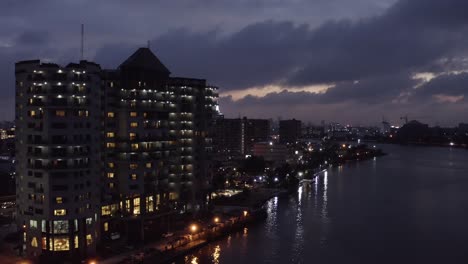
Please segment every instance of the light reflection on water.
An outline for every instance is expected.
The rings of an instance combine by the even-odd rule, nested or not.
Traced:
[[[408,148],[392,146],[391,155],[373,160],[351,163],[330,169],[312,182],[298,188],[297,193],[287,196],[272,199],[265,204],[268,215],[264,221],[241,230],[237,233],[203,248],[185,258],[185,262],[176,262],[177,264],[206,263],[226,264],[277,263],[437,263],[468,263],[468,257],[462,255],[465,251],[468,234],[468,214],[461,208],[468,208],[468,174],[468,152],[464,150],[452,150],[421,148]],[[408,255],[417,261],[402,262]]]
[[[211,263],[218,264],[220,263],[219,260],[221,252],[221,248],[219,244],[215,247],[215,249],[212,255],[213,259],[213,262]]]

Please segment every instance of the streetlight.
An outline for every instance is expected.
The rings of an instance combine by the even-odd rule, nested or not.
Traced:
[[[215,217],[214,220],[215,223],[218,223],[219,221],[219,217]]]
[[[198,228],[196,224],[192,224],[190,227],[191,232],[196,232]]]
[[[248,211],[243,211],[243,215],[245,218],[248,214]]]

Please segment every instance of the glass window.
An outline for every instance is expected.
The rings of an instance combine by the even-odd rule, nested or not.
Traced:
[[[53,246],[52,250],[55,251],[65,251],[70,250],[70,245],[68,237],[55,237],[50,240],[53,240]]]
[[[137,174],[131,174],[131,178],[130,176],[131,180],[136,180],[137,178]]]
[[[47,238],[46,237],[42,237],[42,242],[41,243],[42,249],[46,250],[47,248]]]
[[[130,210],[130,200],[126,200],[125,203],[125,208],[126,212],[128,212],[129,214]]]
[[[36,247],[37,249],[38,245],[38,241],[36,237],[33,237],[31,241],[31,245],[32,247]]]
[[[86,237],[86,243],[87,245],[91,245],[93,242],[92,234],[87,234]]]
[[[102,216],[106,216],[111,214],[110,206],[108,205],[104,206],[102,206],[101,209],[101,214]]]
[[[133,117],[137,117],[137,112],[130,112],[130,116]]]
[[[129,133],[129,139],[132,140],[136,139],[136,133]]]
[[[133,199],[133,214],[135,215],[139,215],[140,213],[140,198],[138,197]]]
[[[92,225],[93,221],[93,219],[91,218],[86,218],[86,225]]]
[[[130,127],[138,127],[138,123],[136,122],[131,122],[130,125]]]
[[[61,197],[56,197],[56,199],[55,199],[57,204],[62,204],[63,202],[63,198]]]
[[[75,235],[74,238],[74,248],[79,248],[79,239],[77,235]]]
[[[149,212],[153,212],[154,210],[154,201],[153,196],[148,196],[150,197],[146,197],[146,211]]]
[[[139,146],[137,143],[133,143],[132,145],[131,143],[131,149],[134,150],[138,150]]]
[[[115,148],[116,144],[113,142],[108,142],[107,144],[106,142],[106,147],[109,148]]]
[[[55,210],[54,211],[54,215],[57,216],[65,216],[67,214],[66,209],[57,209]]]
[[[103,228],[105,232],[107,232],[109,228],[108,222],[104,222]]]
[[[60,117],[65,117],[66,115],[66,111],[64,110],[56,110],[55,112],[55,116]]]
[[[131,163],[129,167],[131,169],[137,169],[138,168],[138,164],[134,163]]]
[[[30,228],[32,228],[36,229],[37,227],[37,220],[30,220]]]
[[[115,137],[115,133],[113,132],[107,132],[106,135],[107,138],[114,138]]]
[[[107,177],[110,178],[114,178],[114,176],[115,176],[113,172],[109,172],[108,174],[107,172]]]
[[[109,168],[114,168],[115,166],[116,165],[112,162],[109,162],[108,165]]]
[[[146,163],[146,168],[151,168],[152,167],[152,163]]]
[[[69,225],[68,220],[60,220],[56,221],[53,221],[53,233],[56,234],[65,234],[69,232]]]
[[[115,116],[115,113],[113,112],[108,112],[107,115],[107,117],[112,118],[116,117]]]

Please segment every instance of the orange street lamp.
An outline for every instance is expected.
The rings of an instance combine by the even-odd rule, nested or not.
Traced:
[[[248,214],[248,212],[247,211],[243,211],[243,215],[245,218]]]
[[[214,220],[215,223],[218,223],[220,219],[218,218],[220,217],[215,217]]]
[[[192,224],[190,227],[190,229],[192,232],[196,232],[198,228],[196,224]]]

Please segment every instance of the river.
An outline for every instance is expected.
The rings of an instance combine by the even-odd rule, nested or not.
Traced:
[[[468,263],[468,151],[461,149],[383,145],[381,147],[389,155],[372,160],[357,162],[350,162],[342,166],[330,169],[318,177],[315,183],[303,185],[293,195],[273,198],[267,204],[268,216],[266,220],[223,239],[212,243],[175,262],[178,263],[219,263],[223,264],[280,263]]]

